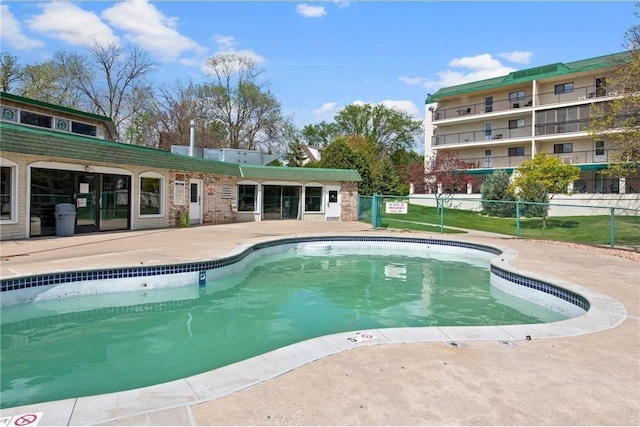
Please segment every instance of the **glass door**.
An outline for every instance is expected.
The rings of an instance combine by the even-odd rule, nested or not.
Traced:
[[[99,231],[98,220],[99,216],[98,190],[100,183],[100,175],[89,173],[74,173],[74,197],[76,208],[76,233],[95,232]]]
[[[130,177],[117,175],[102,175],[102,190],[99,196],[100,216],[100,221],[99,225],[100,231],[113,230],[125,230],[129,228],[130,196]]]
[[[265,220],[278,220],[282,218],[281,186],[264,185],[263,188],[263,205],[262,218]]]
[[[283,210],[282,219],[298,219],[300,201],[301,187],[287,186],[282,187],[282,198]]]

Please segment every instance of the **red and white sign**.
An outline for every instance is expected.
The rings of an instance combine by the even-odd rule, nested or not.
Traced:
[[[0,426],[5,427],[24,427],[26,426],[33,427],[37,426],[43,414],[41,411],[36,413],[30,413],[18,415],[10,417],[6,417],[0,418]]]
[[[347,340],[353,343],[356,343],[371,340],[376,338],[373,334],[367,333],[358,333],[354,335],[346,337]]]

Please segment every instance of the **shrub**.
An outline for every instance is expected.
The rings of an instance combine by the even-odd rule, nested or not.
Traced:
[[[497,170],[487,177],[481,186],[481,194],[483,200],[489,200],[482,202],[483,211],[490,215],[504,217],[514,217],[516,210],[515,202],[516,198],[511,188],[509,176],[504,170]],[[504,201],[504,203],[499,202]]]

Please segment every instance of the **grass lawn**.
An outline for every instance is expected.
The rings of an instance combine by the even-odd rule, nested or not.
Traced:
[[[600,245],[611,245],[611,216],[572,216],[570,217],[549,217],[544,228],[542,218],[520,218],[520,237],[564,241]],[[517,235],[517,222],[515,218],[504,218],[490,217],[479,212],[467,211],[444,208],[444,226],[458,228],[492,232],[513,236]],[[407,214],[384,214],[382,223],[383,227],[439,232],[440,214],[437,208],[409,204]],[[614,245],[640,246],[640,216],[624,216],[614,216]],[[455,232],[455,230],[445,229],[445,232]]]

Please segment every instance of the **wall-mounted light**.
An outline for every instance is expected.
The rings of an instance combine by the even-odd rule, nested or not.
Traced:
[[[431,112],[435,111],[434,110],[434,107],[432,106],[427,109]]]
[[[89,173],[92,173],[96,171],[92,166],[86,165],[85,167],[85,171]]]

